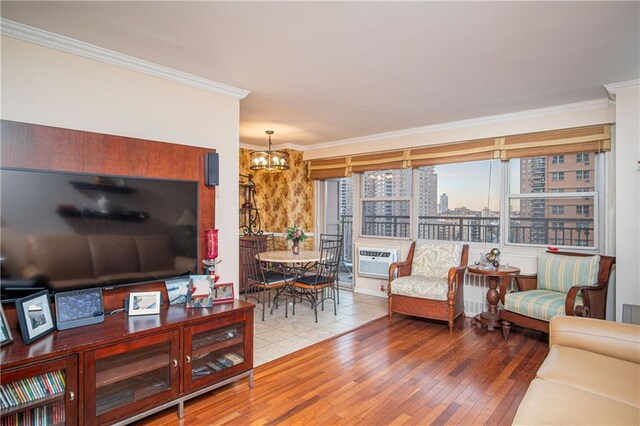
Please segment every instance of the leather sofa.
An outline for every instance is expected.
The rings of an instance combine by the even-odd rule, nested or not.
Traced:
[[[578,317],[555,316],[550,322],[549,353],[530,385],[517,411],[513,424],[520,425],[567,424],[609,424],[613,425],[640,424],[640,326]]]
[[[44,279],[51,290],[62,290],[79,286],[115,285],[120,283],[139,282],[165,278],[180,275],[194,270],[196,260],[186,257],[174,256],[170,237],[158,235],[141,236],[105,235],[32,235],[27,237],[26,264],[22,269],[22,278],[27,279]]]

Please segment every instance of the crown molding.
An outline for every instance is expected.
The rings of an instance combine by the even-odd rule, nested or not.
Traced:
[[[611,100],[615,100],[616,94],[630,90],[636,90],[640,89],[640,79],[632,80],[623,82],[613,83],[604,85],[605,90],[606,90],[608,95]]]
[[[609,108],[608,98],[596,100],[583,102],[510,113],[456,121],[400,130],[328,142],[316,144],[305,147],[306,151],[318,149],[322,149],[354,144],[378,141],[393,138],[417,135],[439,131],[445,131],[465,128],[483,125],[505,123],[518,120],[540,118],[565,113],[570,113]]]
[[[0,34],[5,36],[94,60],[171,81],[205,90],[240,100],[245,98],[251,91],[238,88],[153,63],[64,36],[46,31],[2,18],[0,22]]]
[[[305,149],[309,149],[309,147],[288,143],[285,143],[287,144],[272,145],[272,150],[281,150],[288,149],[300,151],[304,151]],[[240,143],[239,146],[240,148],[247,149],[255,151],[267,150],[269,148],[264,146],[260,146],[244,143]]]

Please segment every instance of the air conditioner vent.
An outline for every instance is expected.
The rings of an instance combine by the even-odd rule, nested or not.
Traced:
[[[379,278],[387,278],[389,266],[393,263],[397,261],[398,255],[398,249],[366,248],[358,248],[358,275]]]

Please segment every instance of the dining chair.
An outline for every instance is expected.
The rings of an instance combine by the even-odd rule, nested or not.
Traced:
[[[316,324],[318,320],[317,308],[320,303],[323,311],[324,309],[324,300],[333,300],[334,304],[334,315],[337,315],[336,297],[338,276],[338,268],[340,263],[342,243],[341,239],[321,238],[320,259],[315,265],[315,269],[311,274],[299,276],[295,280],[293,284],[295,288],[301,290],[301,294],[307,297],[310,301],[314,310]],[[295,313],[296,298],[294,296],[293,300]]]
[[[336,280],[335,284],[336,288],[336,294],[337,304],[340,304],[339,283],[339,273],[340,263],[344,263],[343,255],[344,253],[344,238],[342,234],[322,234],[320,239],[321,243],[325,240],[330,241],[339,241],[340,243],[339,254],[340,252],[340,261],[338,267],[338,271],[336,274]]]
[[[264,266],[260,259],[260,251],[261,243],[255,240],[240,240],[241,263],[246,279],[245,301],[252,299],[256,300],[258,304],[262,304],[262,321],[264,321],[265,315],[265,296],[270,307],[271,301],[271,290],[282,287],[286,284],[286,281],[295,278],[291,275],[288,275],[282,271],[273,270]]]

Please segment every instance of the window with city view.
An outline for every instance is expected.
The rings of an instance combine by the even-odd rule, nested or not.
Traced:
[[[593,247],[595,243],[595,225],[594,212],[596,200],[595,181],[589,178],[595,175],[595,161],[590,161],[594,154],[580,153],[576,155],[564,155],[563,162],[553,161],[556,156],[515,159],[509,162],[510,187],[508,221],[510,243],[569,246],[584,246]]]
[[[500,229],[499,194],[499,173],[500,161],[491,160],[423,167],[417,168],[418,190],[418,238],[431,239],[482,242],[498,242]]]
[[[580,153],[515,159],[507,161],[492,160],[449,164],[408,169],[386,170],[362,173],[360,177],[360,235],[367,236],[432,239],[500,243],[501,221],[505,221],[506,242],[514,244],[594,247],[596,243],[596,205],[595,155],[591,153]],[[353,195],[351,178],[340,179],[340,213],[345,235],[351,234],[353,215],[350,199]],[[509,210],[501,212],[501,187],[508,188],[505,202]],[[508,176],[508,182],[501,183],[501,175]],[[411,213],[414,208],[418,213],[414,220]]]
[[[412,175],[410,169],[386,170],[362,173],[361,183],[362,217],[362,235],[392,237],[402,237],[406,238],[410,236],[410,220],[412,185]]]

